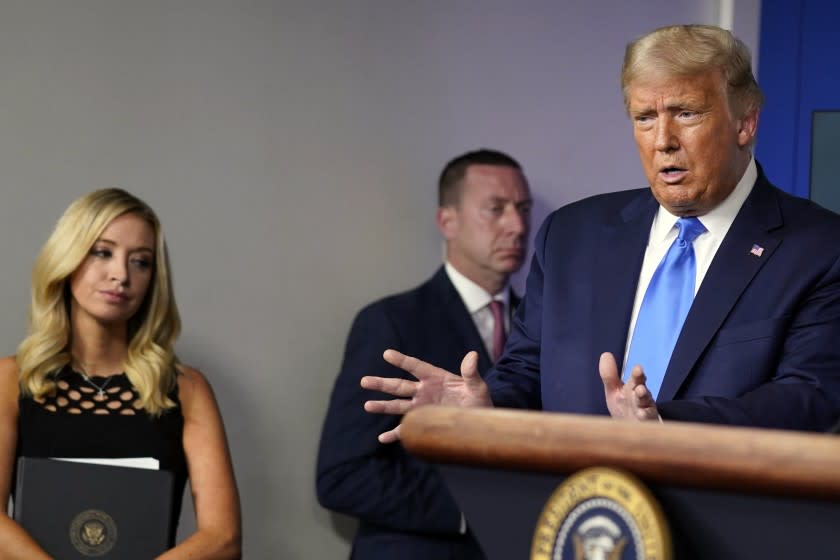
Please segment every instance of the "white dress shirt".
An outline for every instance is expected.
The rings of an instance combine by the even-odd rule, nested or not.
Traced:
[[[493,340],[494,318],[489,306],[491,300],[501,301],[505,327],[505,332],[509,333],[510,313],[510,290],[507,284],[499,294],[492,295],[457,270],[447,261],[444,266],[446,273],[465,305],[480,335],[488,354],[492,361],[493,351]],[[463,512],[461,514],[459,533],[466,534],[467,526]]]
[[[489,305],[492,299],[502,303],[505,333],[509,333],[510,313],[510,290],[507,284],[499,294],[492,295],[454,268],[450,263],[446,261],[445,266],[446,273],[465,305],[480,335],[489,356],[493,356],[493,340],[494,318]]]
[[[722,241],[732,224],[743,203],[751,191],[757,178],[757,167],[752,158],[742,177],[734,189],[724,201],[706,214],[698,218],[707,231],[699,235],[693,243],[696,263],[695,295],[698,290]],[[622,364],[625,365],[641,304],[650,281],[656,269],[679,232],[676,223],[679,218],[660,206],[653,221],[641,271],[628,331],[627,344]]]

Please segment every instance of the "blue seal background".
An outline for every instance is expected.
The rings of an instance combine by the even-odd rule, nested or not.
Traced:
[[[586,500],[575,506],[569,513],[559,528],[552,556],[553,560],[577,560],[573,535],[578,533],[583,523],[597,516],[605,517],[614,523],[620,531],[620,535],[617,540],[623,537],[627,540],[622,553],[616,560],[644,560],[644,547],[639,527],[629,512],[620,504],[610,499],[599,497]]]

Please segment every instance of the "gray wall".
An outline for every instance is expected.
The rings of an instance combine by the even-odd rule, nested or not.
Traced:
[[[549,209],[589,194],[644,185],[616,80],[625,43],[656,26],[669,23],[718,21],[721,9],[714,0],[601,0],[501,2],[410,1],[128,0],[0,0],[0,254],[3,260],[0,296],[0,352],[13,353],[24,332],[32,260],[61,212],[71,200],[97,186],[122,186],[145,198],[161,215],[172,251],[177,295],[185,323],[178,349],[181,359],[202,369],[214,384],[226,422],[243,501],[246,551],[249,558],[341,558],[349,546],[340,533],[346,521],[321,509],[313,497],[313,467],[321,421],[352,316],[367,301],[420,283],[440,262],[440,241],[434,224],[435,178],[446,158],[481,145],[501,148],[521,159],[531,180],[539,222]],[[757,0],[738,4],[736,26],[743,21],[752,42],[757,35]]]

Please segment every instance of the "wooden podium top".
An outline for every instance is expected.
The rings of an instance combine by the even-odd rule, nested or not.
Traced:
[[[764,494],[833,499],[840,499],[840,436],[836,435],[672,422],[624,422],[605,417],[503,409],[476,409],[436,406],[424,406],[410,412],[404,417],[401,433],[404,446],[414,454],[435,462],[529,471],[568,473],[590,466],[608,466],[624,469],[650,482]]]

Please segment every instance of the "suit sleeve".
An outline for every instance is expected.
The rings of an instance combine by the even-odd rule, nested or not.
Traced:
[[[504,354],[485,377],[489,387],[494,406],[503,407],[540,410],[542,406],[540,368],[540,350],[542,329],[543,281],[545,242],[550,219],[538,231],[535,241],[535,251],[527,277],[525,294],[517,309],[511,324],[511,332],[506,343]]]
[[[788,429],[822,431],[830,429],[840,416],[840,261],[835,261],[813,287],[804,294],[790,311],[780,336],[770,338],[774,343],[768,351],[751,355],[749,359],[756,365],[764,361],[768,364],[759,366],[766,381],[737,398],[706,397],[658,403],[662,418],[689,421]],[[728,371],[722,367],[721,373],[736,375],[745,373]]]
[[[400,444],[383,445],[376,439],[379,434],[395,427],[400,419],[389,415],[371,414],[364,411],[363,404],[368,399],[391,398],[382,394],[360,388],[360,378],[365,375],[411,378],[407,374],[387,364],[381,356],[386,348],[404,348],[396,327],[382,304],[375,304],[361,312],[355,320],[348,338],[343,363],[334,387],[322,432],[317,465],[316,486],[319,502],[326,508],[357,517],[366,522],[395,530],[440,535],[459,535],[461,512],[436,470],[430,465],[410,456]]]

